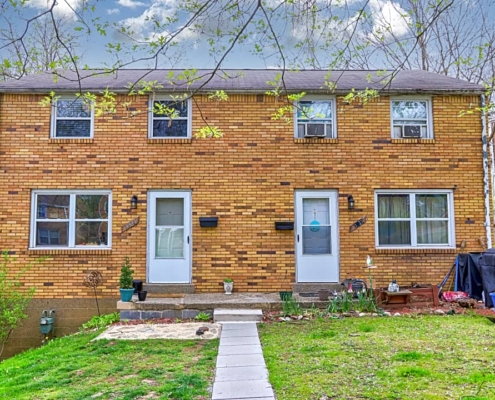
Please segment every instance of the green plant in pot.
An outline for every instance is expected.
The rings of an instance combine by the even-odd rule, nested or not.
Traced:
[[[133,283],[133,272],[132,267],[130,262],[129,257],[126,256],[121,266],[121,272],[119,284],[120,290],[121,299],[123,302],[127,302],[131,301],[134,292]]]
[[[230,278],[225,278],[223,283],[224,287],[225,294],[229,295],[232,294],[233,286],[233,280]]]

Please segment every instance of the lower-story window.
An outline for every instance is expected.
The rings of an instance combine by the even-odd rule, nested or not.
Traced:
[[[376,246],[381,247],[453,247],[455,242],[454,234],[453,201],[451,191],[428,190],[424,191],[394,191],[389,190],[385,191],[376,191],[375,196],[376,236]]]
[[[58,248],[93,247],[99,246],[110,247],[111,231],[111,192],[98,190],[92,191],[77,190],[73,191],[36,191],[32,193],[31,232],[30,247],[54,247]]]

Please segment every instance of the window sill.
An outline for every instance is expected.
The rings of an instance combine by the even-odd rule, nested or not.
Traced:
[[[315,137],[313,138],[294,138],[294,143],[297,144],[320,144],[338,144],[338,139],[334,138],[323,138]]]
[[[375,248],[375,254],[457,254],[458,250],[455,248]]]
[[[100,249],[94,248],[90,248],[86,249],[82,248],[63,248],[65,249],[57,248],[28,248],[28,254],[43,255],[61,255],[65,254],[72,255],[78,254],[89,255],[93,254],[96,255],[111,255],[113,249],[109,248]]]
[[[193,139],[189,138],[148,138],[148,144],[155,144],[153,145],[161,144],[159,145],[168,144],[191,144]]]
[[[54,144],[66,144],[70,143],[83,144],[93,144],[95,139],[91,138],[50,138],[50,139],[49,143]]]
[[[425,138],[407,138],[409,139],[403,138],[392,138],[390,143],[402,144],[406,144],[404,143],[411,144],[435,144],[435,139]]]

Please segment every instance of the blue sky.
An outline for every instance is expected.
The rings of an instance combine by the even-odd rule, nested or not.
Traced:
[[[54,9],[55,15],[65,18],[70,25],[76,26],[78,18],[84,4],[94,4],[96,10],[92,13],[82,13],[87,21],[97,18],[100,23],[108,22],[105,37],[96,33],[94,27],[91,35],[81,37],[79,50],[82,54],[83,62],[93,68],[112,63],[114,59],[105,49],[106,44],[110,42],[130,45],[134,43],[121,35],[113,28],[113,24],[123,24],[133,29],[133,38],[145,43],[152,37],[161,34],[165,35],[169,32],[154,32],[149,28],[154,25],[148,18],[153,17],[162,22],[175,14],[179,0],[90,0],[58,0]],[[385,37],[404,38],[408,33],[407,0],[346,0],[350,11],[346,17],[350,27],[358,9],[366,3],[366,11],[372,16],[369,22],[368,32],[386,32]],[[159,59],[158,67],[164,68],[177,67],[212,68],[217,60],[208,54],[205,36],[200,35],[192,29],[185,29],[177,39],[179,43],[178,50],[175,55],[179,54],[181,58],[166,56]],[[256,38],[248,38],[245,46],[238,47],[224,62],[223,68],[265,68],[276,67],[280,65],[275,57],[270,57],[271,48],[263,48],[264,59],[250,54]],[[294,25],[282,27],[283,21],[277,21],[277,27],[282,31],[281,44],[292,50],[293,45],[306,34],[303,26]],[[27,0],[26,11],[31,15],[44,11],[55,0]],[[467,5],[479,1],[494,5],[494,0],[453,0]],[[131,64],[130,67],[155,67],[149,62]],[[141,55],[130,49],[126,59],[139,58]],[[263,0],[267,4],[273,6],[280,4],[283,0]],[[316,5],[328,4],[328,0],[313,0]],[[494,6],[486,10],[492,14],[491,19],[495,21]],[[243,0],[243,5],[253,4],[256,0]],[[229,0],[215,0],[220,4],[225,4]],[[180,27],[183,21],[179,21],[174,27]],[[224,21],[226,30],[230,21]],[[186,18],[189,16],[183,13],[181,17]]]

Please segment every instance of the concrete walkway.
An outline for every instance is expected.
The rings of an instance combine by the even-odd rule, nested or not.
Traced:
[[[212,400],[231,400],[235,399],[266,400],[275,399],[273,390],[268,380],[268,373],[263,356],[256,323],[252,322],[230,322],[222,324],[219,349],[217,360],[215,381],[213,387]]]

